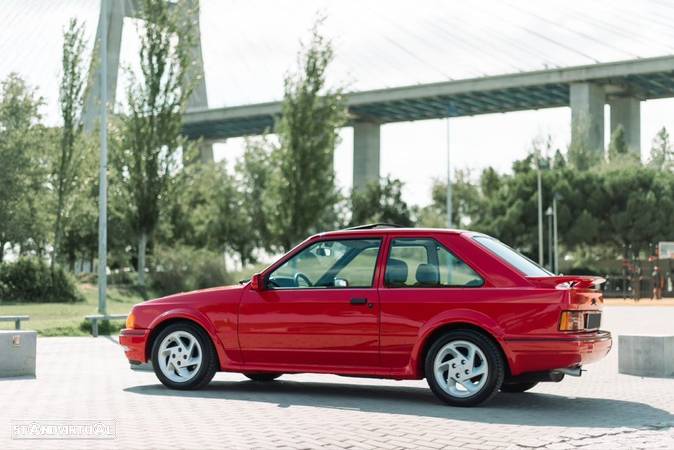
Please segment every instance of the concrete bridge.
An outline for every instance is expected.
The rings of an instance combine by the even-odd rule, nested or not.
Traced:
[[[659,57],[503,75],[351,93],[346,96],[354,132],[353,157],[353,183],[356,190],[379,177],[380,143],[380,125],[385,123],[442,118],[567,106],[572,108],[572,140],[579,140],[594,151],[604,152],[604,104],[610,104],[610,126],[612,131],[619,125],[623,125],[627,145],[634,152],[640,153],[640,101],[674,96],[674,56]],[[191,138],[202,138],[208,142],[222,140],[232,137],[261,134],[273,127],[274,119],[281,111],[280,101],[231,107],[189,110],[184,121],[184,132]]]
[[[572,139],[597,152],[604,152],[604,104],[610,104],[610,126],[612,131],[619,125],[623,125],[627,145],[634,152],[640,152],[640,101],[674,96],[674,55],[557,68],[455,80],[348,93],[346,99],[354,131],[353,156],[353,185],[356,190],[379,178],[380,148],[380,125],[387,123],[567,106],[572,110]],[[192,18],[197,28],[197,38],[193,52],[195,73],[199,78],[189,103],[183,130],[188,137],[195,139],[202,138],[201,160],[213,160],[212,143],[234,137],[260,134],[272,130],[275,119],[281,112],[281,102],[274,102],[208,109],[199,24],[198,0],[187,0],[196,16]],[[124,17],[138,17],[137,0],[108,0],[108,97],[114,105]],[[86,100],[84,117],[85,127],[94,128],[100,106],[98,83],[93,83]]]

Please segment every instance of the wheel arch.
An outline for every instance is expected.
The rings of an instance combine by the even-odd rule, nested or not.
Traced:
[[[483,335],[495,344],[503,359],[506,372],[506,376],[510,376],[510,360],[501,341],[493,331],[484,326],[477,324],[470,320],[457,320],[440,323],[427,330],[420,341],[413,362],[413,367],[418,377],[425,378],[425,371],[424,367],[426,357],[430,348],[437,339],[446,333],[450,331],[462,329],[475,331]]]
[[[164,314],[156,319],[152,324],[150,328],[151,330],[146,341],[145,352],[145,356],[147,360],[151,360],[152,354],[152,350],[156,337],[167,327],[173,324],[180,323],[187,323],[199,327],[206,334],[214,348],[217,359],[217,367],[221,369],[224,356],[223,351],[214,329],[208,326],[209,322],[204,318],[200,318],[196,315],[177,312],[170,314]]]

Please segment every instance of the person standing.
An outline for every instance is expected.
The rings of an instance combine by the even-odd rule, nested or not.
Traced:
[[[657,264],[653,269],[651,276],[653,289],[652,288],[652,292],[651,299],[655,299],[658,300],[662,298],[662,294],[663,282],[664,280]]]
[[[632,271],[631,283],[633,298],[635,302],[639,301],[641,297],[641,266],[635,266],[633,272]]]

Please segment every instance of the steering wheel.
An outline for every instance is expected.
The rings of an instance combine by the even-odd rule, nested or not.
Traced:
[[[313,285],[310,280],[305,274],[301,272],[297,272],[294,276],[294,283],[296,287],[300,287],[299,281],[300,283],[300,279],[304,280],[309,287],[313,286]]]

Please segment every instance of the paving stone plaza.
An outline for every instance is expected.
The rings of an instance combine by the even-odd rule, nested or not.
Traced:
[[[115,338],[38,338],[37,377],[0,379],[2,398],[0,413],[0,449],[74,448],[103,449],[163,448],[182,449],[226,448],[231,449],[266,448],[306,449],[323,448],[345,449],[462,448],[476,449],[529,448],[563,449],[568,448],[609,449],[674,448],[674,379],[643,378],[618,374],[618,348],[614,348],[607,359],[593,366],[580,378],[567,377],[561,384],[543,383],[526,394],[500,394],[486,406],[468,409],[446,407],[438,403],[423,381],[403,382],[318,375],[285,375],[275,383],[263,384],[246,381],[242,375],[219,373],[206,390],[186,392],[170,391],[163,387],[151,372],[131,371]],[[603,327],[617,335],[624,333],[672,334],[674,327],[674,307],[606,307]],[[95,439],[79,440],[83,435],[62,439],[27,440],[20,426],[92,423],[108,427]]]

